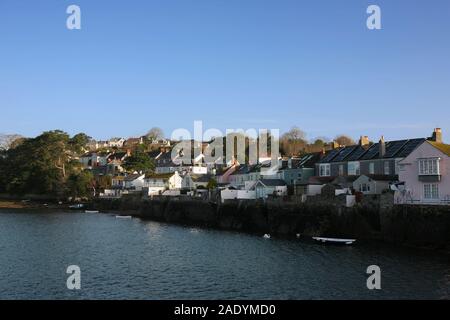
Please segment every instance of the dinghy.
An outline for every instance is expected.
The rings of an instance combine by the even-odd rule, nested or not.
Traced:
[[[133,216],[118,215],[117,214],[116,218],[121,219],[131,219],[132,217]]]
[[[85,213],[99,213],[99,211],[93,210],[85,210]]]
[[[357,239],[349,239],[333,238],[315,237],[312,238],[317,241],[322,243],[339,244],[344,244],[349,245],[353,244],[356,240]]]
[[[74,204],[76,205],[71,205],[68,207],[72,210],[79,210],[84,208],[84,204]]]

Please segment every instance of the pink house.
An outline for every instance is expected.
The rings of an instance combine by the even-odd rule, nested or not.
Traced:
[[[426,140],[404,159],[399,162],[399,181],[404,183],[404,186],[400,185],[395,195],[396,203],[438,204],[445,205],[450,205],[450,145],[442,143],[440,130],[439,128],[437,141]]]

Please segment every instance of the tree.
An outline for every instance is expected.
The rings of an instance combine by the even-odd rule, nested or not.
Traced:
[[[217,186],[217,181],[213,178],[212,178],[208,181],[207,188],[208,189],[215,189]]]
[[[70,155],[69,137],[65,132],[58,130],[53,131],[48,131],[35,138],[25,139],[18,145],[3,152],[0,167],[4,191],[13,194],[22,194],[27,193],[46,194],[60,196],[64,196],[66,179],[76,168],[75,163]]]
[[[91,172],[87,171],[82,171],[79,173],[73,173],[68,177],[67,184],[67,192],[68,196],[75,198],[84,197],[89,197],[93,194],[94,186],[94,178]]]
[[[346,146],[354,145],[355,143],[355,141],[353,139],[346,135],[340,135],[336,137],[335,140],[339,145]]]
[[[133,153],[130,157],[127,158],[125,164],[124,163],[124,168],[129,171],[134,171],[141,172],[141,171],[145,173],[153,171],[155,166],[153,161],[145,151],[145,149],[143,146],[139,146]]]
[[[281,149],[283,154],[290,156],[298,155],[306,151],[307,144],[306,137],[306,133],[297,127],[293,126],[289,131],[282,135],[280,142]]]
[[[92,138],[87,135],[84,133],[79,133],[75,135],[69,140],[69,143],[71,147],[74,152],[79,153],[83,152],[85,148],[88,143]]]
[[[16,134],[4,134],[0,135],[0,150],[7,150],[16,146],[24,139],[23,136]]]
[[[152,140],[156,140],[163,139],[164,137],[164,133],[162,129],[158,127],[152,127],[154,128],[150,129],[146,135],[146,138],[151,141]]]

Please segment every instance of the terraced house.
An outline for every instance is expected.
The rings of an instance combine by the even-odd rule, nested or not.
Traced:
[[[383,136],[378,143],[370,143],[368,137],[362,136],[359,141],[359,144],[350,146],[337,147],[329,151],[316,165],[316,174],[321,177],[353,176],[368,175],[376,175],[397,176],[399,172],[399,162],[407,157],[419,146],[426,141],[438,141],[442,135],[441,129],[436,128],[430,138],[420,138],[390,141],[385,141]]]

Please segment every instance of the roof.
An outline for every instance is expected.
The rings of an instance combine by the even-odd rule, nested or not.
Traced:
[[[390,175],[372,174],[368,174],[366,175],[362,175],[359,177],[364,176],[366,176],[370,178],[371,180],[378,181],[396,181],[398,180],[398,176],[394,175]]]
[[[445,154],[450,157],[450,145],[448,144],[440,143],[433,141],[427,141],[431,144],[436,148]]]
[[[166,173],[162,174],[150,174],[146,175],[145,179],[161,179],[166,180],[173,176],[176,173]]]
[[[192,180],[195,182],[201,183],[204,182],[209,182],[211,180],[211,176],[209,175],[190,175]]]
[[[325,177],[313,176],[309,178],[307,182],[302,182],[298,184],[300,185],[321,185],[325,184],[330,183],[336,178],[334,177]]]
[[[257,181],[260,182],[266,186],[285,186],[287,185],[285,181],[280,179],[261,179]]]
[[[108,158],[108,160],[120,160],[124,158],[126,155],[127,157],[127,152],[115,152],[117,153],[111,154]]]
[[[340,162],[379,159],[379,143],[375,143],[368,146],[352,145],[354,146],[347,146],[331,150],[319,161],[319,163]],[[425,138],[419,138],[415,139],[399,140],[385,142],[385,153],[382,159],[397,158],[403,158],[407,156],[426,140]]]
[[[309,153],[302,156],[298,158],[292,158],[292,168],[298,169],[301,168],[314,168],[315,164],[315,163],[319,161],[322,155],[322,152],[318,152],[314,153]]]
[[[133,181],[137,179],[143,175],[141,174],[131,174],[127,176],[123,179],[126,181]]]

